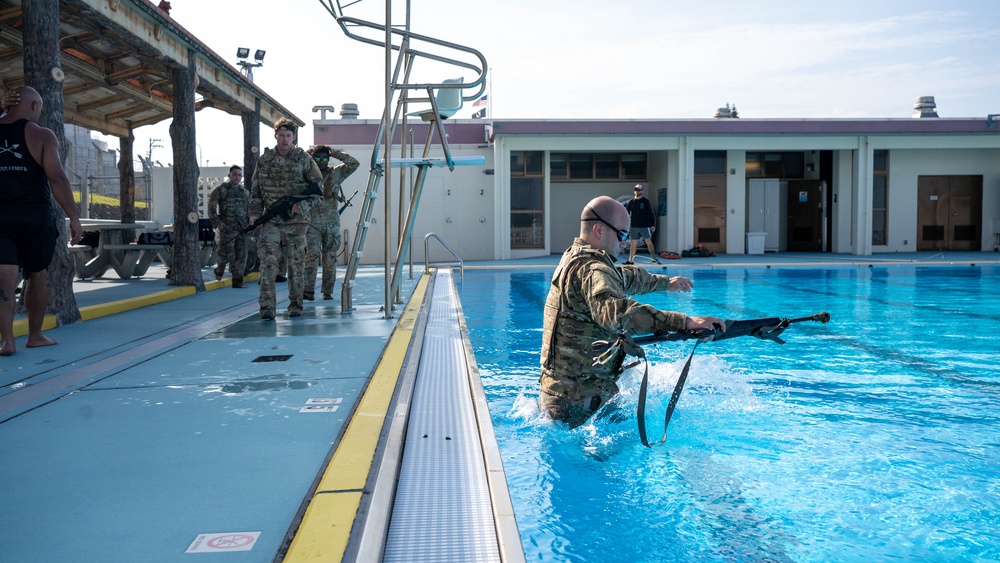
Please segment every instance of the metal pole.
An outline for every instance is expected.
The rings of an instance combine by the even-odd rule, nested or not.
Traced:
[[[391,244],[391,198],[387,193],[384,199],[384,268],[384,304],[383,319],[392,319],[392,300],[390,262]],[[392,11],[391,0],[386,0],[385,35],[385,117],[387,120],[392,104]],[[384,176],[385,186],[391,185],[391,152],[392,134],[387,134],[384,139]]]

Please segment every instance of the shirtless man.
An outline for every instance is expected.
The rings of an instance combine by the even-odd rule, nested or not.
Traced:
[[[52,131],[37,124],[43,105],[40,94],[28,85],[15,89],[15,102],[0,119],[0,356],[10,356],[16,352],[13,323],[16,300],[15,289],[19,269],[23,271],[27,280],[24,296],[28,317],[28,334],[25,346],[30,348],[54,345],[56,341],[41,334],[48,297],[46,270],[54,255],[58,231],[51,217],[51,200],[52,196],[70,219],[71,243],[76,244],[83,234],[69,182],[60,162],[58,140]]]

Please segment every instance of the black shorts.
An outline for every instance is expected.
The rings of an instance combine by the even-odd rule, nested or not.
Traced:
[[[29,273],[39,272],[47,268],[54,255],[58,232],[52,219],[49,206],[39,205],[30,206],[3,206],[0,210],[0,264],[17,265]]]

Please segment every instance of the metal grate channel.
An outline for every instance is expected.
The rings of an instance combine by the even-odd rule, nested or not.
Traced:
[[[500,561],[500,556],[482,450],[469,386],[468,369],[456,312],[456,303],[449,271],[435,283],[411,407],[404,451],[383,561],[392,562]]]

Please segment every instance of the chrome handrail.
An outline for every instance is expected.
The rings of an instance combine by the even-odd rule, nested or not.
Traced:
[[[440,242],[458,261],[458,265],[460,266],[460,280],[464,282],[464,262],[457,252],[456,252],[435,233],[434,232],[430,232],[425,235],[424,240],[425,266],[425,272],[429,269],[430,265],[429,258],[429,240],[431,236]],[[442,263],[445,264],[453,264],[451,263]]]

